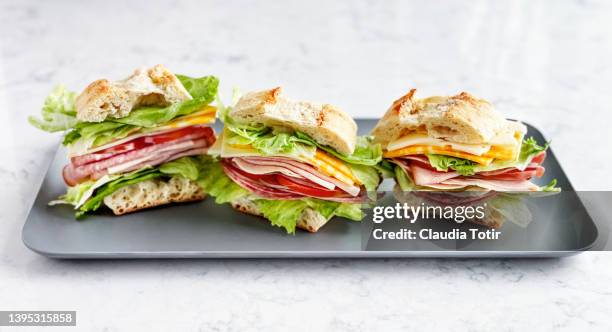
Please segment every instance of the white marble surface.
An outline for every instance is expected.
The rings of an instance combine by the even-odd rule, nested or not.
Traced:
[[[540,127],[552,141],[553,147],[575,187],[579,189],[611,190],[612,151],[609,138],[612,98],[612,7],[609,2],[575,1],[454,2],[275,1],[159,2],[60,2],[0,1],[0,309],[76,309],[81,330],[274,330],[295,327],[299,330],[358,330],[416,328],[427,330],[543,330],[612,329],[612,254],[591,252],[561,260],[291,260],[70,262],[48,260],[27,250],[20,241],[21,226],[59,138],[30,128],[26,115],[37,113],[46,94],[58,82],[77,90],[98,77],[120,78],[137,66],[163,63],[180,73],[219,75],[225,98],[234,84],[245,90],[283,85],[291,96],[336,103],[355,116],[379,117],[392,100],[414,86],[425,94],[448,94],[466,90],[491,100],[509,117],[522,119]]]

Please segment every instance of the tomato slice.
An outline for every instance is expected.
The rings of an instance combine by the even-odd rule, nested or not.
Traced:
[[[294,192],[313,197],[336,197],[345,195],[344,191],[337,189],[330,190],[315,183],[310,183],[291,178],[281,174],[276,174],[276,179],[278,183],[286,187],[290,190]]]

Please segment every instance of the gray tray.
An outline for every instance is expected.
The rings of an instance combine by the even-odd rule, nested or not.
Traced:
[[[103,209],[82,221],[75,221],[73,210],[68,206],[48,206],[47,202],[65,192],[65,186],[61,177],[61,168],[67,163],[66,150],[60,148],[50,166],[23,228],[23,241],[28,248],[40,254],[54,258],[250,258],[367,257],[527,257],[548,257],[572,254],[591,246],[597,237],[597,229],[589,217],[560,224],[558,232],[546,235],[551,243],[567,237],[576,238],[575,233],[580,232],[580,240],[561,246],[551,246],[552,251],[537,249],[499,251],[486,249],[479,251],[434,250],[416,251],[362,251],[362,224],[338,218],[332,220],[316,234],[299,231],[294,235],[287,235],[284,230],[271,226],[263,219],[236,212],[227,205],[217,205],[210,199],[197,203],[167,206],[118,217]],[[550,150],[545,163],[547,172],[541,183],[557,177],[559,186],[572,191],[572,186]],[[357,120],[361,134],[368,133],[375,124],[376,120]],[[529,134],[541,142],[546,141],[538,130],[529,125]],[[386,180],[382,187],[390,188],[393,180]]]

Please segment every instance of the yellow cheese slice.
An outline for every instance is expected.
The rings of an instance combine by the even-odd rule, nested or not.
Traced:
[[[490,157],[482,156],[478,156],[459,151],[455,151],[449,146],[444,147],[440,147],[423,145],[417,145],[396,150],[383,152],[383,156],[386,158],[391,158],[403,156],[407,155],[426,154],[437,154],[450,156],[470,160],[486,166],[492,162],[494,158]]]
[[[155,129],[177,128],[201,124],[209,124],[214,122],[216,113],[216,107],[207,105],[201,110],[186,116],[180,117],[171,121],[163,126],[157,128]]]
[[[482,156],[486,157],[503,160],[513,160],[516,156],[516,154],[517,150],[512,147],[502,146],[492,146],[490,150]]]
[[[330,155],[318,149],[317,150],[315,156],[312,158],[306,158],[308,162],[309,162],[319,170],[327,175],[335,178],[349,185],[361,185],[361,182],[354,176],[352,172],[342,161],[337,158]]]
[[[390,151],[397,150],[405,147],[419,145],[435,146],[440,147],[450,146],[452,150],[464,152],[474,155],[480,156],[490,150],[491,146],[490,144],[466,144],[446,141],[442,139],[431,137],[424,134],[409,134],[389,143],[386,148]]]

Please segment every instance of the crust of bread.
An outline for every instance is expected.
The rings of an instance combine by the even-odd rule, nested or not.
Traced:
[[[457,95],[444,97],[436,96],[417,100],[414,96],[417,89],[413,89],[394,102],[373,130],[374,142],[379,143],[385,148],[391,142],[403,136],[414,133],[426,134],[431,137],[439,138],[454,142],[472,144],[487,144],[496,134],[507,129],[512,123],[501,116],[488,101],[474,97],[466,92],[462,92]]]
[[[104,204],[110,208],[115,215],[121,215],[144,209],[171,203],[189,202],[202,200],[207,196],[202,188],[195,182],[183,177],[174,176],[168,181],[157,179],[148,180],[120,188],[110,195],[104,198]]]
[[[148,105],[165,106],[181,101],[193,99],[176,76],[162,65],[157,65],[151,68],[137,68],[130,77],[119,81],[111,81],[104,79],[93,81],[76,99],[75,105],[78,120],[89,122],[101,122],[108,118],[121,118],[126,116],[135,108]]]
[[[284,97],[281,87],[268,90],[248,93],[244,95],[230,112],[230,116],[238,122],[247,123],[261,123],[267,126],[288,128],[306,133],[320,144],[329,146],[344,154],[352,154],[355,148],[357,129],[355,121],[347,114],[334,105],[290,100]]]
[[[319,213],[309,208],[306,208],[298,220],[297,227],[306,231],[313,233],[317,232],[324,225],[329,221]],[[254,202],[246,198],[241,198],[230,203],[233,208],[241,212],[265,218]]]

